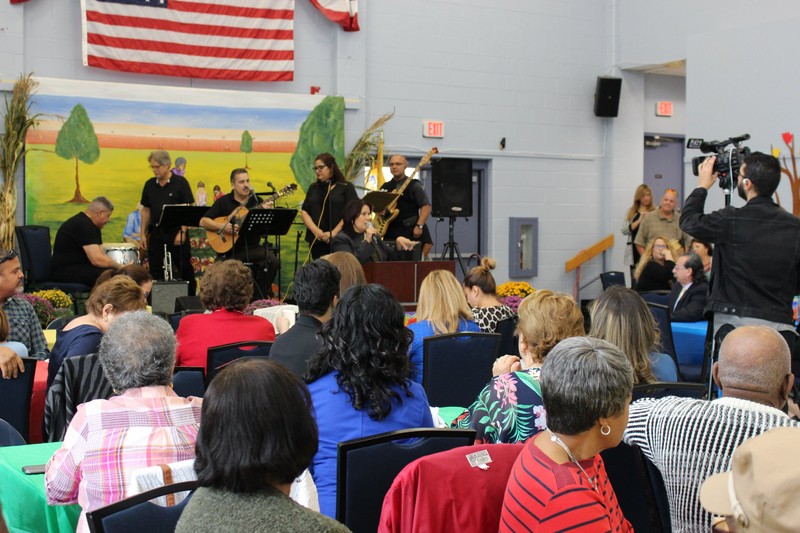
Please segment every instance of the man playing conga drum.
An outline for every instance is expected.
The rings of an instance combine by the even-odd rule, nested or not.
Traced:
[[[107,197],[99,196],[92,201],[85,211],[78,213],[64,222],[57,231],[53,248],[51,267],[51,275],[54,281],[80,283],[91,287],[102,272],[110,268],[117,268],[121,266],[103,252],[101,230],[109,221],[114,209],[113,205]]]

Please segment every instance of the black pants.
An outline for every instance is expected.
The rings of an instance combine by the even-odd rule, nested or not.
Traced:
[[[191,248],[188,237],[182,245],[178,246],[173,245],[175,233],[164,234],[156,229],[149,233],[147,244],[150,275],[156,280],[164,280],[164,245],[166,244],[172,259],[173,272],[177,271],[181,279],[189,282],[189,295],[196,295],[196,282],[194,274],[194,269],[191,263]]]
[[[272,284],[280,268],[280,262],[276,255],[270,251],[259,245],[260,246],[238,247],[231,253],[217,255],[218,260],[233,259],[237,259],[241,261],[249,267],[252,273],[254,282],[254,290],[253,299],[262,299],[274,296],[272,289]]]

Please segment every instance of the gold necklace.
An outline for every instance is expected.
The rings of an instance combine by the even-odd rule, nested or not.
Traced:
[[[572,453],[568,446],[556,435],[548,428],[547,431],[550,436],[550,440],[562,447],[567,454],[570,460],[577,466],[580,471],[586,478],[590,485],[596,493],[600,494],[595,478],[591,477],[580,464],[579,462]]]

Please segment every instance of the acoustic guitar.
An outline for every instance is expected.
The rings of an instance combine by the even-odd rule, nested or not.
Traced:
[[[390,192],[397,195],[387,207],[386,212],[387,214],[384,218],[380,213],[376,213],[373,221],[374,226],[379,232],[381,237],[385,237],[389,224],[399,215],[400,211],[396,206],[399,199],[407,187],[412,181],[423,166],[429,163],[433,155],[438,153],[438,148],[434,147],[428,152],[423,157],[412,173],[400,188]]]
[[[235,235],[228,234],[222,231],[210,230],[206,230],[206,235],[207,241],[214,251],[220,254],[228,253],[232,248],[239,236],[238,231]],[[229,222],[235,226],[240,227],[249,212],[247,208],[241,207],[229,215],[215,218],[213,220],[221,224],[225,224]],[[274,201],[281,197],[293,194],[298,188],[297,184],[292,183],[273,194],[267,195],[266,203],[270,198]]]

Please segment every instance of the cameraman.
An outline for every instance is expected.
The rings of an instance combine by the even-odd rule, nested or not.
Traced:
[[[721,325],[728,323],[735,327],[743,325],[766,325],[780,331],[794,331],[792,312],[792,297],[798,293],[800,278],[800,220],[773,202],[771,198],[780,183],[781,171],[777,158],[759,152],[755,152],[745,157],[737,176],[737,189],[739,196],[748,202],[741,208],[729,207],[704,215],[704,205],[709,188],[715,183],[718,175],[714,170],[716,156],[711,156],[699,165],[699,186],[687,198],[680,221],[681,229],[702,241],[714,243],[712,278],[706,312],[713,312],[715,334]],[[785,338],[794,340],[795,334],[784,333]]]

